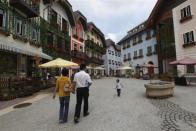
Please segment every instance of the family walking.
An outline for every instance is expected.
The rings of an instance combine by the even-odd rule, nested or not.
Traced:
[[[70,95],[71,91],[74,94],[76,89],[76,105],[75,109],[74,122],[77,123],[79,122],[80,116],[82,100],[84,103],[83,116],[87,116],[89,115],[88,108],[88,102],[89,92],[89,88],[92,83],[92,81],[88,73],[85,72],[86,68],[86,66],[85,64],[81,64],[80,67],[80,71],[74,75],[73,80],[73,82],[72,83],[68,76],[69,72],[69,70],[64,68],[62,71],[62,75],[61,77],[57,79],[56,86],[53,97],[54,99],[56,95],[56,91],[58,91],[59,97],[60,106],[59,115],[59,123],[65,123],[67,122],[69,107]]]

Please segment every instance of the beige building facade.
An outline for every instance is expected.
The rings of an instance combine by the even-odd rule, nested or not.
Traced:
[[[186,57],[190,57],[191,58],[196,59],[196,41],[195,43],[196,35],[196,17],[195,19],[196,11],[196,1],[194,0],[188,0],[186,1],[175,8],[173,10],[173,18],[174,26],[175,38],[176,56],[177,61]],[[195,73],[196,67],[194,66],[185,66],[181,65],[183,66],[178,66],[178,74],[181,75],[188,73]]]

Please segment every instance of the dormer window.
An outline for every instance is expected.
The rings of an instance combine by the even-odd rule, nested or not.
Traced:
[[[192,19],[191,10],[190,5],[182,9],[181,10],[181,20],[180,21],[181,23],[187,20]]]

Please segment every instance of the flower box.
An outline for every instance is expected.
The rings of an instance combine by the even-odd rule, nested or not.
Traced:
[[[183,46],[184,48],[194,46],[196,45],[196,42],[191,42],[189,43],[183,44]]]

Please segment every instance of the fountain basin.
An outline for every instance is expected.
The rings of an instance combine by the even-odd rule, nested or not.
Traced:
[[[174,95],[174,90],[175,84],[172,82],[156,82],[158,83],[153,83],[145,84],[146,92],[146,96],[150,98],[166,98],[170,97]]]

